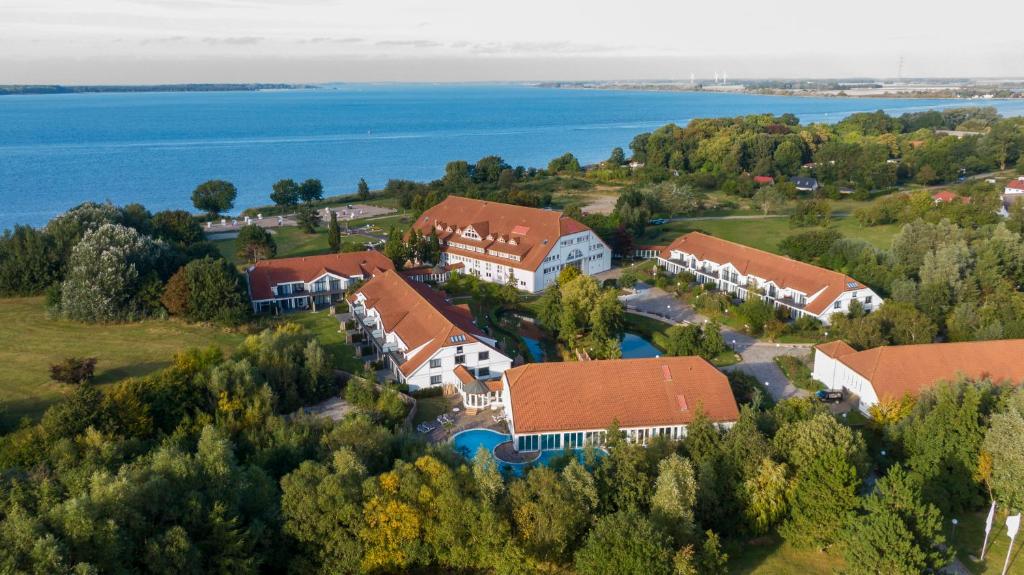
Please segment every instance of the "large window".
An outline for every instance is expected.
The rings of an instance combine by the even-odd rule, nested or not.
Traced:
[[[439,358],[434,358],[436,359],[431,359],[429,365],[430,368],[440,368],[442,365],[442,360]]]
[[[455,358],[455,364],[457,365],[461,364],[465,364],[466,360],[466,356],[464,355],[456,355]]]
[[[434,375],[430,377],[430,384],[433,386],[442,384],[442,376],[440,375]]]
[[[536,435],[518,436],[518,451],[537,451],[538,447],[538,436]]]
[[[479,352],[478,357],[478,361],[484,361],[489,359],[489,351],[482,351],[484,352]]]
[[[489,367],[481,367],[477,369],[477,377],[486,377],[490,375],[490,371]]]

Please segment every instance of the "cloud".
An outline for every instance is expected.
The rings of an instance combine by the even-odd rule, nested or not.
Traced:
[[[167,44],[183,42],[188,39],[182,35],[176,35],[174,36],[170,36],[150,38],[143,38],[139,43],[143,45],[156,44]]]
[[[206,37],[201,40],[205,43],[212,45],[253,45],[264,41],[265,38],[258,36],[242,36],[240,37]]]
[[[382,40],[376,42],[375,45],[383,47],[402,47],[425,48],[432,48],[445,46],[444,44],[430,40]]]
[[[307,40],[303,40],[302,43],[319,44],[353,44],[365,42],[366,38],[352,37],[344,37],[340,38],[328,37],[316,37]]]

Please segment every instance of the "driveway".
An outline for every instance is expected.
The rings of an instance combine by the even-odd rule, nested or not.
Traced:
[[[720,331],[727,344],[742,356],[742,361],[735,365],[723,368],[723,372],[739,369],[752,375],[765,385],[771,397],[776,401],[791,397],[801,397],[809,395],[808,391],[801,390],[792,385],[773,361],[776,356],[787,355],[802,357],[810,353],[811,344],[781,344],[762,342],[751,336],[723,326]],[[692,308],[664,290],[639,283],[635,293],[619,297],[629,312],[654,318],[672,325],[679,324],[706,323],[708,319],[697,312]]]

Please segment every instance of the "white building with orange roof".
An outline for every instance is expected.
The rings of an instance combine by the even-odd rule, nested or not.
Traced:
[[[486,281],[505,284],[513,276],[519,289],[533,293],[543,290],[555,280],[562,269],[569,266],[578,268],[583,274],[591,275],[607,271],[611,266],[611,250],[590,228],[560,212],[453,196],[448,196],[445,200],[424,212],[412,226],[424,235],[437,234],[441,247],[443,265],[463,264],[463,271]]]
[[[739,418],[739,410],[726,376],[701,357],[664,357],[659,358],[528,364],[507,370],[502,375],[502,400],[515,451],[524,452],[605,445],[607,430],[614,422],[629,441],[644,444],[656,437],[662,436],[675,440],[685,437],[688,426],[699,412],[703,412],[710,421],[722,427],[731,427]]]
[[[399,382],[407,383],[412,390],[447,385],[461,391],[467,407],[489,407],[490,403],[477,406],[478,397],[467,397],[466,388],[475,381],[487,382],[511,367],[512,360],[496,349],[496,341],[476,326],[468,307],[450,304],[442,294],[419,282],[407,280],[393,270],[378,275],[358,288],[348,299],[350,309],[361,328],[367,341]]]
[[[368,279],[378,272],[394,269],[393,262],[378,251],[364,251],[301,257],[262,260],[247,268],[246,273],[248,293],[254,312],[287,311],[324,309],[342,300],[346,290],[354,283]]]
[[[876,347],[858,352],[845,342],[838,340],[816,346],[812,377],[832,390],[845,390],[859,397],[859,409],[867,414],[871,407],[881,402],[899,400],[908,395],[915,396],[942,381],[955,381],[960,377],[990,380],[994,383],[1021,384],[1024,380],[1024,339],[939,343]]]
[[[873,290],[845,274],[697,232],[691,232],[678,238],[662,251],[657,260],[660,267],[673,274],[686,272],[694,275],[699,283],[707,284],[745,300],[753,287],[774,306],[786,308],[794,319],[808,315],[828,325],[830,316],[835,313],[847,313],[853,301],[859,301],[864,310],[870,312],[882,305],[883,301]]]

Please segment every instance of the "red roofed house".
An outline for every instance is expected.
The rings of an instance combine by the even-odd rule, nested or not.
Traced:
[[[775,183],[773,176],[754,176],[753,179],[754,183],[760,185],[770,185]]]
[[[658,264],[670,273],[688,272],[694,275],[699,283],[710,284],[741,299],[746,299],[751,286],[756,287],[771,304],[789,309],[793,318],[809,316],[828,324],[831,314],[848,312],[851,301],[859,301],[866,312],[876,309],[884,302],[874,291],[845,274],[697,232],[691,232],[676,239],[658,256]]]
[[[658,358],[527,364],[505,371],[502,376],[504,408],[515,450],[522,452],[552,450],[605,444],[607,428],[616,423],[630,442],[645,443],[658,435],[681,440],[686,434],[686,428],[700,409],[712,422],[727,428],[738,420],[738,408],[726,376],[700,357],[665,357]]]
[[[1019,176],[1017,179],[1008,181],[1005,187],[1002,197],[1002,204],[999,213],[1004,217],[1008,217],[1010,208],[1014,203],[1020,201],[1024,196],[1024,176]]]
[[[937,205],[941,203],[946,203],[958,200],[964,204],[970,203],[971,197],[963,197],[949,190],[943,190],[932,195],[933,202]]]
[[[364,280],[381,271],[394,269],[393,262],[378,251],[366,251],[302,257],[262,260],[246,269],[249,298],[256,313],[275,310],[287,311],[323,308],[340,301],[345,291],[352,283]]]
[[[1004,195],[1024,194],[1024,176],[1020,176],[1016,179],[1008,181],[1004,189]]]
[[[590,275],[606,271],[611,268],[611,250],[589,227],[556,211],[525,207],[453,196],[448,196],[445,200],[424,212],[413,225],[423,235],[437,234],[441,247],[443,265],[465,264],[464,272],[494,283],[507,283],[511,273],[520,289],[533,293],[543,290],[555,280],[565,266],[576,266],[582,273]]]
[[[1024,339],[939,343],[877,347],[858,352],[843,341],[834,341],[816,346],[812,377],[834,390],[846,389],[860,398],[860,410],[867,414],[870,407],[880,402],[898,400],[907,395],[914,396],[942,381],[954,381],[959,377],[990,380],[996,383],[1019,384],[1024,381]]]
[[[500,407],[500,390],[493,383],[489,388],[487,382],[494,379],[511,366],[512,360],[498,351],[495,339],[488,336],[475,325],[468,307],[450,304],[443,294],[422,283],[405,279],[397,272],[387,271],[373,277],[348,298],[350,310],[379,358],[384,361],[399,382],[407,383],[412,390],[445,385],[460,391],[467,408]]]

